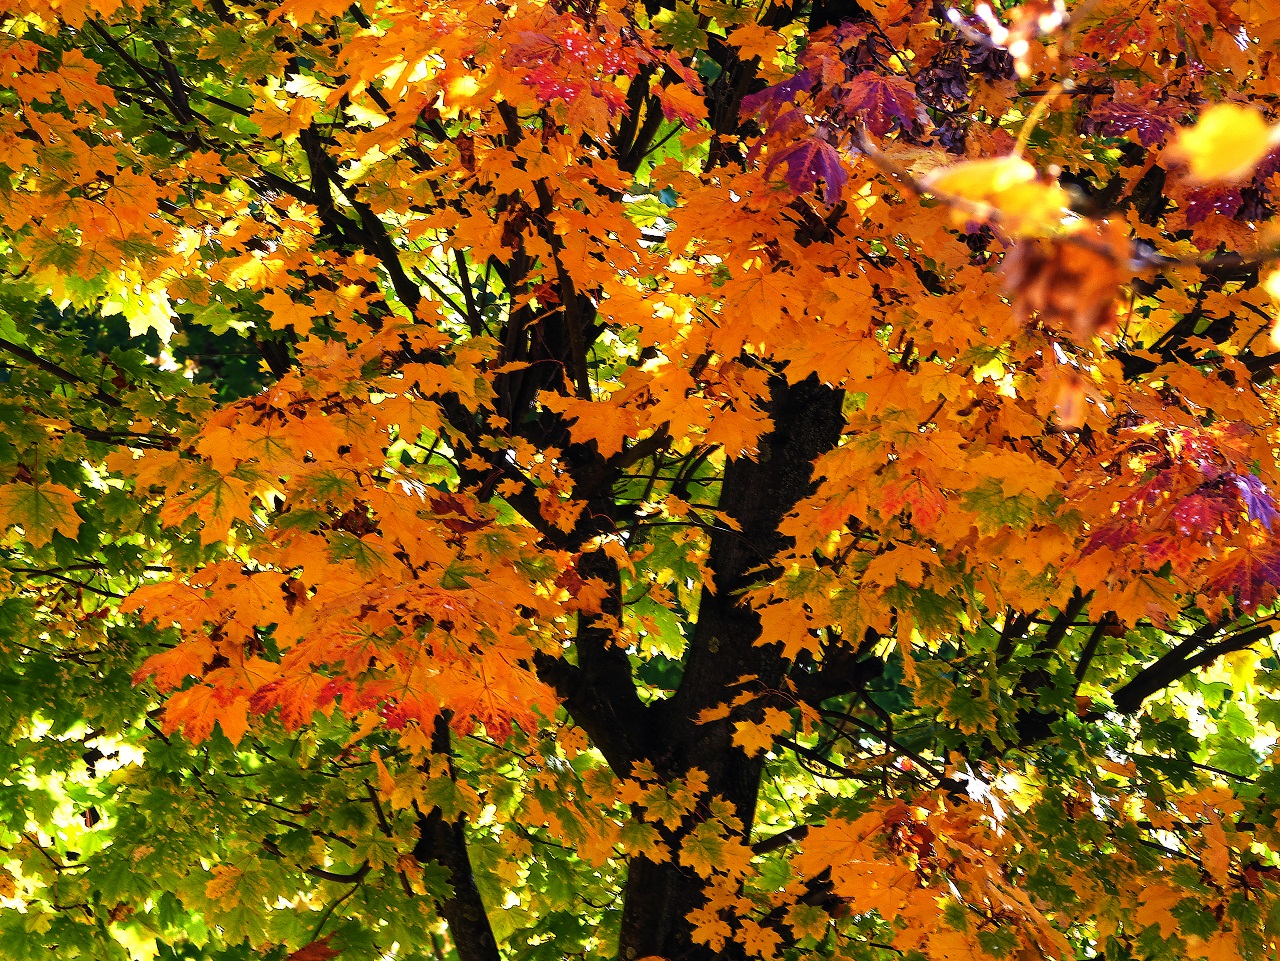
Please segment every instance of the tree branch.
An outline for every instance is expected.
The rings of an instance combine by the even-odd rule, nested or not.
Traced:
[[[628,653],[615,643],[613,626],[621,621],[621,587],[617,563],[600,549],[583,556],[578,563],[578,573],[584,579],[595,578],[605,580],[607,592],[599,614],[580,613],[575,647],[578,662],[575,666],[554,655],[539,653],[534,660],[540,677],[554,688],[572,718],[592,739],[618,776],[627,776],[634,761],[649,756],[652,747],[647,742],[654,726],[647,707],[640,700],[632,675]]]
[[[24,360],[67,383],[83,387],[89,387],[88,382],[73,373],[27,349],[4,339],[0,339],[0,349]],[[123,403],[115,397],[105,393],[99,389],[94,388],[92,395],[98,401],[110,407],[118,409],[123,407]]]
[[[883,675],[885,664],[882,658],[865,655],[868,644],[864,644],[857,649],[847,644],[838,645],[827,652],[819,670],[809,674],[791,675],[797,699],[814,707],[831,698],[856,691]],[[873,636],[872,647],[879,639],[879,634],[868,630],[868,638]]]
[[[809,833],[810,825],[801,824],[755,842],[751,846],[754,854],[763,855],[788,846],[804,839]]]
[[[1182,678],[1211,663],[1223,655],[1245,649],[1274,634],[1274,625],[1265,622],[1240,631],[1204,648],[1197,653],[1191,655],[1187,646],[1193,642],[1188,640],[1143,670],[1113,694],[1112,699],[1116,710],[1123,714],[1135,714],[1140,710],[1144,701]]]

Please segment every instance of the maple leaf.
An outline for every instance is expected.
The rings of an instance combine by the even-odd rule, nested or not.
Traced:
[[[786,712],[775,708],[767,708],[759,722],[745,721],[736,722],[734,726],[733,744],[744,749],[748,755],[754,755],[771,748],[776,737],[788,729],[792,723],[790,715]]]
[[[786,919],[791,928],[802,936],[817,940],[821,940],[825,935],[831,920],[828,914],[815,906],[808,905],[801,903],[796,903],[788,908]]]
[[[696,799],[695,792],[683,785],[669,785],[655,784],[645,790],[637,802],[644,809],[649,820],[655,819],[668,826],[678,825],[692,809]]]
[[[796,868],[808,876],[816,876],[826,869],[874,857],[874,851],[868,842],[880,822],[878,815],[870,813],[853,822],[835,817],[824,825],[811,831],[803,851],[794,861]]]
[[[1237,214],[1243,203],[1243,198],[1238,189],[1219,185],[1212,185],[1189,192],[1186,199],[1186,219],[1188,224],[1193,225],[1201,223],[1211,214],[1216,214],[1230,218]]]
[[[329,947],[332,935],[327,935],[323,937],[313,941],[288,955],[285,961],[327,961],[340,955],[341,951]]]
[[[780,165],[786,165],[785,177],[792,190],[798,193],[807,193],[816,187],[820,180],[823,185],[823,201],[828,204],[838,204],[848,178],[839,154],[833,146],[817,137],[809,137],[783,148],[770,156],[765,172],[767,177]]]
[[[750,23],[739,27],[731,32],[727,38],[728,43],[738,48],[740,56],[745,60],[760,56],[762,62],[767,64],[773,61],[779,48],[786,44],[786,36],[766,24],[758,23]]]
[[[692,937],[696,943],[704,944],[717,953],[721,951],[732,933],[732,929],[726,920],[720,916],[719,910],[712,906],[705,906],[692,910],[688,916],[692,929]]]
[[[1219,102],[1206,110],[1192,127],[1182,129],[1170,150],[1171,155],[1187,164],[1193,177],[1201,181],[1237,181],[1245,179],[1280,138],[1275,128],[1269,127],[1258,110],[1236,104]]]
[[[164,718],[164,729],[170,734],[181,728],[186,740],[198,745],[208,739],[216,724],[234,745],[239,743],[248,728],[249,700],[234,691],[229,692],[219,687],[217,676],[206,677],[207,683],[200,683],[174,694],[167,703]]]
[[[694,128],[707,116],[705,102],[697,90],[682,84],[665,86],[658,89],[658,100],[664,115],[670,119],[677,120],[689,127]]]
[[[107,106],[116,103],[114,92],[111,88],[98,82],[101,67],[78,49],[72,49],[63,53],[57,75],[59,80],[59,92],[70,107],[76,108],[86,104]]]
[[[0,485],[0,525],[7,528],[17,525],[22,527],[24,537],[34,548],[49,544],[55,532],[73,539],[82,524],[73,507],[81,498],[64,485],[47,483],[19,483]]]
[[[335,4],[335,0],[289,0],[272,11],[269,19],[276,20],[287,18],[297,24],[302,25],[313,22],[319,19],[327,19],[337,13],[341,8]]]
[[[1274,522],[1280,515],[1269,491],[1259,478],[1251,474],[1244,474],[1235,476],[1234,482],[1245,503],[1249,519],[1259,521],[1269,530]]]
[[[626,440],[636,435],[640,423],[638,415],[629,409],[610,403],[602,403],[552,396],[543,401],[546,406],[565,415],[575,439],[582,443],[594,441],[602,457],[608,458],[621,451]]]
[[[261,298],[260,305],[267,313],[269,324],[273,329],[280,330],[291,326],[304,331],[309,329],[315,316],[314,308],[298,302],[283,291],[273,291]]]
[[[1091,118],[1098,126],[1100,132],[1112,135],[1119,135],[1132,131],[1136,133],[1142,146],[1149,147],[1162,142],[1174,128],[1169,119],[1152,110],[1137,104],[1108,100],[1095,105],[1090,114]]]
[[[926,550],[907,545],[900,545],[873,558],[864,572],[864,579],[871,583],[890,586],[899,581],[918,588],[924,581],[926,567],[935,562],[936,558]]]
[[[211,467],[200,466],[190,472],[190,487],[182,494],[169,501],[161,516],[166,523],[177,523],[194,515],[204,521],[203,536],[211,542],[224,539],[234,522],[248,515],[248,506],[254,496],[249,483],[233,474],[224,474]]]
[[[1277,590],[1280,585],[1280,551],[1269,544],[1235,549],[1210,569],[1210,584],[1213,592],[1233,596],[1239,605],[1246,610],[1269,604],[1275,599]]]
[[[232,894],[243,873],[239,868],[229,865],[217,865],[212,870],[212,878],[205,884],[204,891],[205,896],[212,901],[225,902]]]
[[[1173,585],[1158,577],[1143,575],[1132,580],[1118,597],[1112,597],[1111,604],[1117,617],[1125,624],[1135,624],[1144,619],[1148,619],[1161,626],[1172,616],[1176,606],[1176,593]]]
[[[923,477],[911,477],[890,487],[886,487],[881,507],[884,512],[891,515],[906,507],[911,508],[913,524],[929,528],[940,519],[945,508],[946,497]]]
[[[682,0],[678,0],[672,7],[661,10],[652,20],[663,42],[679,53],[689,53],[707,48],[707,32],[700,23],[699,16],[693,5]]]
[[[766,122],[774,116],[781,106],[793,103],[800,93],[809,91],[818,79],[806,68],[793,75],[785,80],[743,98],[740,109],[744,116],[756,116],[764,113]]]
[[[700,823],[687,835],[679,851],[679,860],[681,865],[691,868],[700,876],[707,878],[723,866],[730,842],[724,837],[721,828],[713,822],[705,821]]]
[[[911,132],[918,131],[923,123],[924,111],[916,96],[915,85],[903,76],[883,76],[872,71],[863,71],[848,83],[842,95],[842,106],[857,115],[872,133],[882,137],[895,129]]]
[[[943,709],[943,717],[954,724],[965,734],[974,734],[982,730],[993,730],[997,724],[994,705],[988,696],[972,691],[953,689]]]
[[[1064,239],[1023,240],[1004,260],[1002,266],[1007,286],[1016,303],[1026,315],[1036,311],[1047,325],[1069,330],[1078,340],[1087,341],[1112,329],[1115,323],[1115,304],[1128,247],[1127,238],[1118,225],[1103,223],[1091,230],[1076,232]]]
[[[1185,897],[1184,892],[1166,885],[1154,885],[1144,891],[1136,918],[1139,925],[1146,927],[1160,925],[1161,933],[1167,936],[1173,935],[1177,929],[1176,921],[1170,909]]]
[[[270,681],[258,688],[250,698],[249,705],[254,714],[266,714],[276,707],[280,707],[280,720],[286,730],[296,730],[312,720],[317,711],[322,710],[321,703],[331,682],[324,675],[310,671]]]
[[[125,940],[159,905],[166,949],[179,956],[255,950],[319,961],[362,939],[476,956],[591,955],[712,961],[718,956],[1070,957],[1121,935],[1215,959],[1276,954],[1274,757],[1260,758],[1278,717],[1261,648],[1280,581],[1278,359],[1263,337],[1277,310],[1275,72],[1265,68],[1280,26],[1265,4],[1202,0],[1068,14],[1059,0],[973,6],[943,22],[925,0],[893,0],[852,21],[833,4],[450,2],[169,5],[161,18],[114,0],[23,0],[0,44],[0,240],[8,276],[0,306],[0,521],[10,528],[0,560],[0,747],[23,823],[0,824],[12,872],[0,871],[0,944],[17,958],[62,956],[80,903]]]

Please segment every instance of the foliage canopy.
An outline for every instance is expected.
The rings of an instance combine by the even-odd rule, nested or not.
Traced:
[[[0,885],[0,952],[8,959],[670,959],[1265,959],[1280,940],[1280,653],[1273,647],[1280,559],[1275,247],[1280,6],[1270,0],[1107,0],[950,8],[921,0],[284,0],[2,0],[0,37]]]

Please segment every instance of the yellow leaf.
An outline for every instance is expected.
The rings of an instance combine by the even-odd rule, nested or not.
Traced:
[[[1265,283],[1265,288],[1275,304],[1280,305],[1280,270],[1273,270],[1267,276]],[[1280,316],[1275,323],[1270,334],[1272,342],[1275,346],[1280,347]]]
[[[710,877],[722,855],[724,847],[724,839],[716,834],[709,822],[703,822],[685,840],[679,852],[679,861],[682,866],[691,868],[700,876],[704,878]]]
[[[788,909],[786,916],[786,922],[797,936],[811,938],[816,941],[820,941],[824,937],[831,922],[831,916],[819,907],[805,904],[801,902],[792,905]]]
[[[1268,294],[1275,300],[1280,302],[1280,270],[1273,270],[1267,276],[1265,283],[1265,288]]]
[[[661,839],[658,827],[632,819],[626,822],[619,833],[619,841],[630,855],[639,854],[656,863],[670,861],[670,853],[666,843]]]
[[[786,44],[786,38],[771,28],[759,23],[750,23],[742,26],[730,33],[726,39],[729,44],[738,48],[740,57],[744,62],[758,56],[762,63],[769,63],[773,61],[780,46]]]
[[[1277,141],[1277,128],[1269,126],[1259,112],[1249,107],[1231,103],[1220,103],[1206,110],[1195,125],[1182,131],[1171,149],[1172,156],[1187,163],[1193,179],[1203,181],[1238,181],[1246,178]]]
[[[1139,926],[1143,928],[1160,924],[1161,934],[1166,937],[1171,936],[1177,929],[1176,922],[1170,909],[1186,896],[1185,892],[1163,885],[1154,885],[1146,888],[1143,893],[1140,907],[1135,918]]]
[[[966,961],[979,956],[970,937],[962,932],[943,930],[931,934],[929,941],[930,956],[937,961]]]
[[[1048,234],[1069,215],[1070,197],[1057,182],[1040,180],[1035,167],[1019,156],[1009,155],[966,162],[935,171],[923,180],[926,188],[943,199],[966,201],[978,210],[956,210],[956,218],[961,221],[984,215],[996,217],[1010,234]]]
[[[1234,932],[1220,931],[1211,937],[1204,948],[1204,954],[1208,961],[1236,961],[1243,956],[1240,943]]]
[[[1226,834],[1220,822],[1216,819],[1202,826],[1200,833],[1203,844],[1200,854],[1201,862],[1219,884],[1227,884],[1230,875],[1231,849]]]
[[[678,825],[693,808],[696,801],[695,791],[689,790],[686,784],[674,783],[669,785],[656,784],[646,789],[638,803],[645,809],[646,818],[651,821],[659,821],[671,828]]]
[[[206,544],[225,538],[235,520],[249,518],[254,492],[247,482],[233,474],[224,475],[208,465],[197,464],[188,466],[186,476],[188,483],[180,493],[175,492],[161,512],[161,520],[169,524],[175,524],[194,514],[204,521],[202,537]]]
[[[870,813],[853,822],[835,817],[824,825],[810,831],[803,850],[793,860],[794,867],[801,873],[810,877],[816,876],[824,870],[853,862],[874,858],[875,854],[869,843],[869,838],[883,823],[875,813]]]
[[[220,865],[212,869],[213,878],[205,884],[205,894],[210,900],[229,905],[228,897],[234,893],[237,882],[242,874],[240,869],[232,866]]]
[[[691,938],[695,943],[706,944],[714,951],[720,951],[733,932],[727,922],[721,918],[719,911],[710,904],[690,911],[687,917],[692,929]]]
[[[141,336],[154,329],[162,342],[167,344],[174,332],[173,320],[174,314],[167,291],[159,281],[144,282],[140,274],[135,271],[124,271],[119,277],[112,277],[108,294],[102,301],[101,311],[104,316],[121,314],[127,322],[131,336]]]
[[[222,708],[218,715],[218,723],[224,735],[230,740],[233,745],[238,745],[248,727],[248,700],[243,698],[237,698]]]
[[[779,956],[778,947],[781,941],[781,935],[775,928],[763,926],[751,919],[746,917],[739,919],[740,929],[740,939],[752,957],[771,958]]]
[[[565,398],[547,393],[543,398],[544,406],[565,416],[574,440],[580,443],[595,442],[601,456],[608,458],[621,451],[626,440],[635,438],[639,428],[639,420],[635,412],[614,403]]]
[[[1174,585],[1156,576],[1140,575],[1127,585],[1120,595],[1112,598],[1113,609],[1122,623],[1132,625],[1145,618],[1158,625],[1164,624],[1176,608],[1177,597]]]
[[[174,695],[167,704],[164,719],[164,731],[169,734],[181,727],[184,735],[192,744],[199,744],[208,739],[216,722],[220,726],[224,735],[234,744],[238,744],[248,726],[248,699],[241,696],[229,695],[216,686],[219,679],[216,672],[207,676],[213,683],[196,685]]]
[[[888,587],[900,581],[912,587],[918,587],[923,583],[926,567],[936,561],[937,557],[927,550],[909,545],[901,545],[872,559],[864,573],[864,581]]]
[[[791,718],[787,712],[774,708],[767,708],[761,722],[741,721],[734,724],[733,744],[744,749],[748,756],[753,756],[772,747],[773,739],[791,726]]]

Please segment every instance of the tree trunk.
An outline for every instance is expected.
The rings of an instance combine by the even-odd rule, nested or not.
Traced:
[[[742,677],[755,676],[752,687],[761,693],[778,689],[786,669],[776,644],[760,645],[760,617],[743,602],[742,592],[761,581],[760,569],[789,544],[778,532],[780,521],[813,488],[812,461],[837,444],[843,424],[842,393],[811,379],[789,386],[781,376],[772,378],[770,412],[775,427],[761,442],[758,457],[737,459],[726,467],[719,507],[739,523],[741,531],[715,530],[708,563],[714,575],[715,593],[703,590],[696,627],[689,643],[683,676],[677,692],[653,712],[661,732],[651,743],[661,744],[661,756],[648,758],[664,779],[679,780],[696,767],[708,776],[708,795],[718,795],[732,804],[749,841],[765,756],[750,757],[732,743],[734,723],[753,716],[753,705],[745,705],[725,719],[699,725],[698,714],[725,702],[728,693],[749,689],[737,684]],[[619,957],[625,961],[651,956],[689,961],[717,956],[717,952],[692,942],[688,914],[703,903],[705,882],[696,873],[678,864],[673,860],[659,864],[637,857],[629,867],[619,941]],[[670,839],[678,846],[679,830]]]

